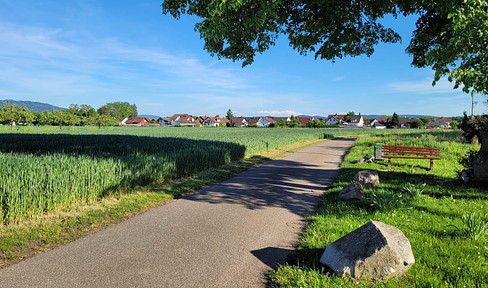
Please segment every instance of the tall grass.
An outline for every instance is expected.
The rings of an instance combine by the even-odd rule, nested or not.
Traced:
[[[130,189],[137,186],[142,186],[157,182],[162,182],[190,175],[194,173],[242,159],[245,154],[245,147],[234,143],[176,138],[139,137],[118,135],[84,135],[0,134],[0,218],[2,223],[9,223],[73,204],[89,201],[105,195]]]

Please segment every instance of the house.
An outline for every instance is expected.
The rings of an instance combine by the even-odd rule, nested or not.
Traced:
[[[119,125],[125,125],[125,124],[128,119],[127,117],[118,117],[116,118],[117,120]]]
[[[297,119],[300,123],[305,125],[312,121],[313,119],[314,121],[314,117],[295,117],[295,119]]]
[[[374,118],[369,124],[371,128],[376,128],[374,127],[377,123],[379,124],[383,124],[384,122],[384,118]]]
[[[149,125],[149,123],[146,118],[140,117],[131,117],[126,120],[124,125],[127,126],[138,126]]]
[[[246,117],[247,125],[247,126],[252,127],[257,127],[258,125],[259,120],[260,122],[261,117]]]
[[[225,126],[230,121],[226,118],[214,117],[206,117],[202,124],[206,127],[214,127]]]
[[[200,122],[201,123],[202,123],[210,116],[199,116],[196,120]]]
[[[186,114],[175,114],[169,118],[171,118],[171,125],[175,126],[177,125],[189,127],[194,127],[199,126],[195,119],[194,120],[193,116]]]
[[[437,118],[433,118],[431,122],[428,125],[428,126],[433,127],[438,127],[444,129],[450,128],[450,124],[452,121],[452,117],[435,117]]]
[[[400,117],[400,128],[409,128],[410,126],[411,119],[408,117]]]
[[[371,125],[371,128],[378,129],[386,129],[387,127],[379,122],[375,122],[375,123]]]
[[[246,127],[248,125],[247,122],[246,118],[242,117],[232,117],[231,120],[232,126],[235,127]]]
[[[258,121],[257,126],[260,127],[269,127],[271,123],[273,123],[278,122],[273,119],[269,118],[262,118]]]
[[[171,121],[173,120],[169,117],[161,117],[157,119],[157,122],[162,126],[167,126],[171,125]]]
[[[335,114],[337,115],[329,115],[325,122],[327,126],[328,125],[337,125],[342,123],[345,115],[339,115]]]
[[[352,128],[363,127],[364,123],[364,119],[362,115],[358,114],[360,115],[350,115],[347,121],[343,123],[344,124],[340,127],[345,127]]]

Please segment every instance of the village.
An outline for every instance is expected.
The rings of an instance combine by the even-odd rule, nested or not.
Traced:
[[[175,114],[171,116],[156,118],[152,119],[144,117],[122,117],[116,118],[120,126],[151,126],[174,127],[314,127],[365,128],[379,129],[394,128],[423,128],[430,129],[439,128],[443,129],[456,128],[458,122],[451,117],[421,117],[429,121],[419,123],[417,118],[413,118],[396,116],[396,112],[392,117],[374,118],[371,119],[363,117],[359,112],[359,115],[338,114],[330,115],[326,118],[315,118],[310,116],[304,117],[297,116],[281,117],[241,117],[197,116],[186,114]]]

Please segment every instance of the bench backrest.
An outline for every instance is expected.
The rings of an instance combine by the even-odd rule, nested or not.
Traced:
[[[382,145],[382,152],[385,153],[407,154],[418,155],[425,155],[426,157],[431,156],[440,156],[440,148],[418,147],[406,146],[386,145]]]

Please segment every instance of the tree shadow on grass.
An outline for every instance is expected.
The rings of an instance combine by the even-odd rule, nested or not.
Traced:
[[[401,188],[408,183],[426,183],[424,194],[434,198],[438,198],[447,197],[455,199],[474,199],[488,199],[488,195],[487,191],[480,188],[466,187],[464,183],[459,180],[445,177],[440,177],[434,174],[412,174],[404,172],[392,171],[378,171],[381,187],[376,189],[385,189],[400,193]],[[345,183],[351,183],[356,173],[362,170],[366,170],[366,168],[341,168],[339,176],[337,177],[336,186],[338,182]]]

